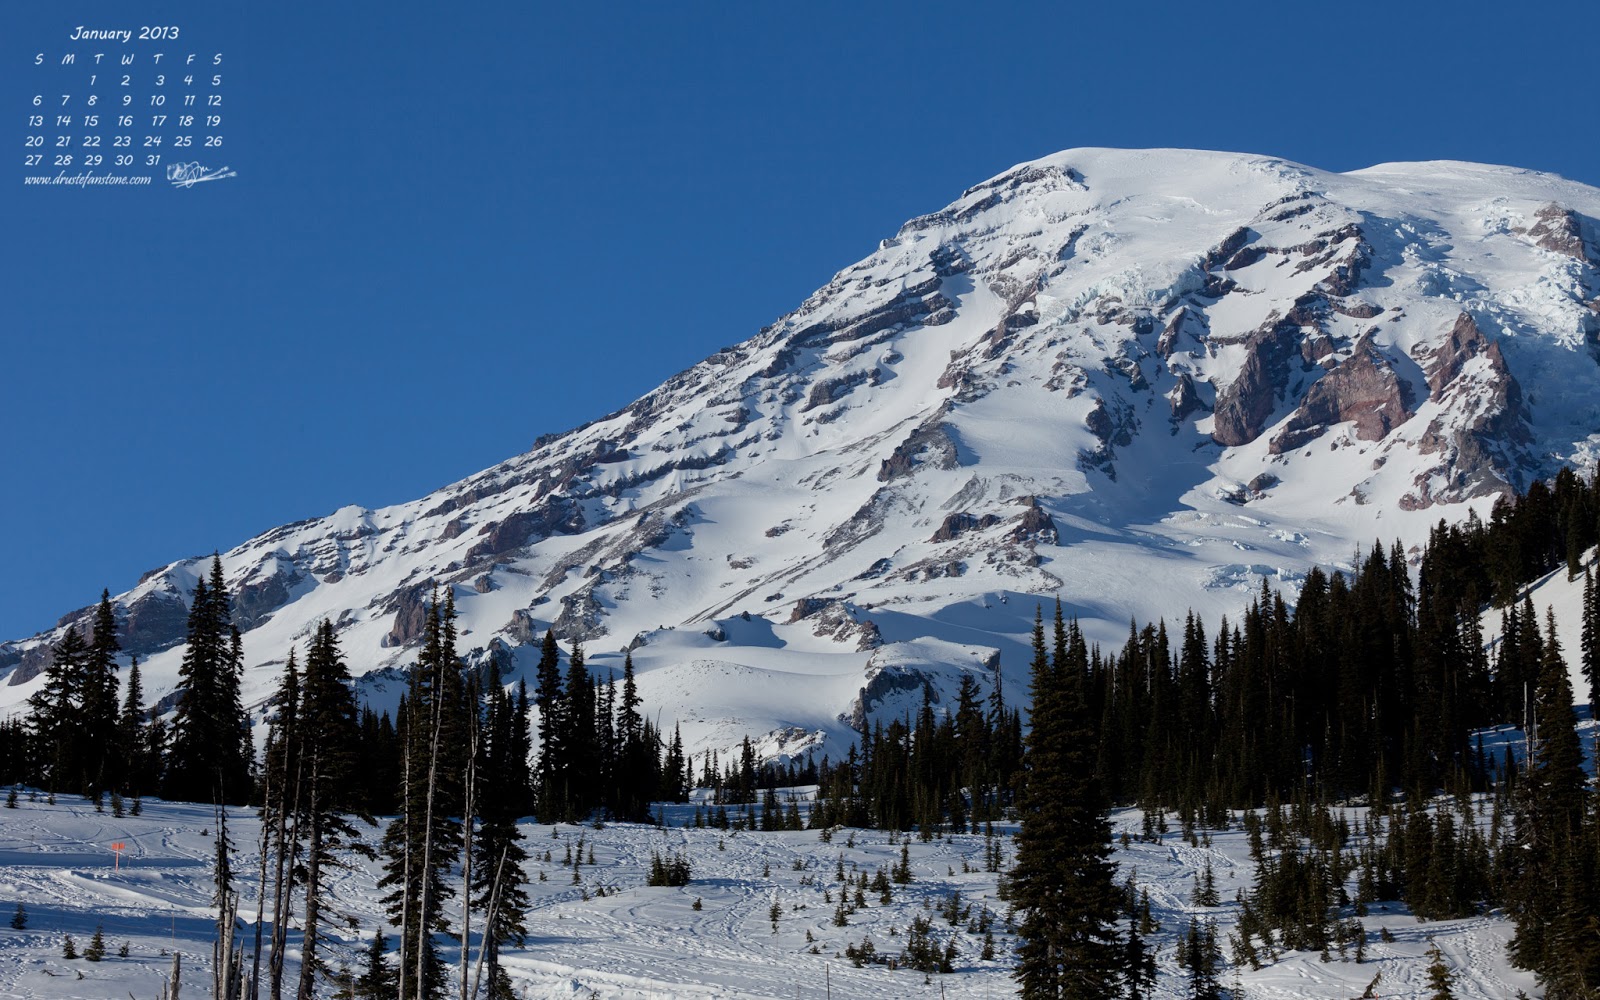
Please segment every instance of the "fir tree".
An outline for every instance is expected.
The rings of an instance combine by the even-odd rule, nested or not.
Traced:
[[[1022,827],[1017,837],[1017,861],[1010,878],[1011,897],[1022,915],[1016,975],[1023,997],[1102,999],[1119,991],[1125,958],[1116,928],[1118,910],[1105,797],[1095,773],[1092,748],[1096,743],[1084,691],[1087,680],[1087,651],[1075,623],[1069,633],[1063,625],[1058,604],[1056,619],[1057,654],[1053,663],[1046,655],[1043,625],[1036,613],[1032,670],[1032,730],[1027,739],[1026,785],[1021,804]]]
[[[552,631],[547,630],[542,642],[536,677],[535,705],[539,712],[539,747],[536,781],[538,788],[538,805],[542,818],[553,822],[565,813],[565,803],[559,797],[557,789],[557,775],[564,767],[566,756],[562,736],[565,726],[558,646]]]
[[[301,745],[299,714],[301,702],[301,683],[296,650],[291,646],[274,700],[276,710],[269,730],[264,761],[263,799],[260,818],[272,858],[272,933],[269,964],[269,1000],[278,1000],[281,996],[289,918],[292,907],[294,864],[300,850],[298,819],[301,814],[299,803],[302,771],[299,760]],[[264,905],[266,876],[263,870],[262,885]],[[257,960],[261,957],[258,943]]]
[[[1582,597],[1581,632],[1581,667],[1588,686],[1587,696],[1592,718],[1600,718],[1600,594],[1597,589],[1593,572],[1587,567],[1584,572],[1584,587]]]
[[[356,706],[350,688],[350,678],[330,621],[323,619],[307,649],[296,728],[287,738],[297,741],[297,784],[293,793],[298,803],[296,830],[305,845],[302,882],[303,903],[300,996],[311,996],[317,975],[327,972],[318,953],[324,895],[323,876],[326,869],[346,866],[336,852],[342,847],[356,846],[357,832],[349,817],[356,814],[372,824],[359,774],[355,772],[358,732]]]
[[[355,996],[364,1000],[392,1000],[398,987],[395,972],[386,959],[387,939],[381,931],[374,931],[371,941],[364,952],[365,964],[362,973],[354,983]]]
[[[84,745],[77,721],[81,711],[88,649],[80,631],[73,625],[56,645],[41,688],[30,698],[31,718],[33,731],[31,740],[44,786],[52,792],[70,788],[81,772]]]
[[[1533,710],[1535,723],[1531,766],[1524,781],[1517,825],[1520,849],[1512,852],[1507,860],[1515,869],[1508,907],[1517,928],[1509,949],[1516,963],[1535,972],[1552,1000],[1583,997],[1600,978],[1600,946],[1592,929],[1600,920],[1600,903],[1595,897],[1585,833],[1586,783],[1567,668],[1556,636],[1553,612],[1549,616]]]
[[[1211,858],[1208,855],[1203,868],[1196,878],[1196,885],[1193,898],[1194,905],[1204,907],[1215,907],[1220,905],[1221,899],[1216,887],[1214,870]]]
[[[84,791],[92,795],[119,782],[126,752],[118,746],[118,689],[116,656],[121,648],[116,636],[116,623],[108,591],[104,591],[95,613],[82,681],[82,707],[79,722],[83,745],[80,782]]]
[[[1452,988],[1455,977],[1446,964],[1441,950],[1437,944],[1430,939],[1430,946],[1426,953],[1429,960],[1427,971],[1427,984],[1431,992],[1427,1000],[1455,1000]]]
[[[89,962],[99,962],[105,957],[106,949],[102,926],[97,925],[90,942],[83,952],[83,957]]]
[[[155,790],[158,777],[159,760],[153,759],[150,749],[140,667],[136,656],[131,659],[123,701],[117,725],[117,745],[124,758],[122,773],[124,787],[137,795]]]
[[[214,556],[209,580],[197,581],[188,620],[187,646],[179,672],[180,694],[169,738],[166,781],[167,797],[185,801],[239,803],[250,793],[250,754],[247,723],[239,695],[242,661],[238,632],[234,629],[219,556]]]
[[[488,692],[488,708],[484,728],[486,735],[480,749],[481,762],[477,770],[483,792],[478,798],[482,826],[472,846],[475,854],[471,886],[473,905],[485,914],[486,925],[483,937],[482,964],[488,975],[487,989],[490,1000],[511,1000],[511,983],[499,960],[500,950],[507,944],[523,947],[526,933],[525,914],[530,904],[524,865],[529,856],[517,823],[516,798],[499,794],[499,789],[514,787],[526,777],[526,743],[517,730],[526,726],[526,697],[521,692],[515,704],[504,695],[495,670]]]
[[[423,648],[409,680],[404,723],[402,811],[386,829],[382,848],[386,861],[379,887],[388,890],[382,901],[392,924],[401,928],[397,981],[400,1000],[437,1000],[444,985],[444,969],[432,936],[450,931],[443,909],[448,895],[444,877],[461,849],[461,824],[450,815],[451,784],[460,774],[449,775],[450,756],[443,744],[452,719],[459,711],[459,668],[450,631],[435,595],[429,606]]]

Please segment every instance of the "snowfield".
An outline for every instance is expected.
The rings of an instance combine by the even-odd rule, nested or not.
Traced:
[[[924,843],[912,834],[908,849],[914,882],[893,886],[893,903],[881,906],[874,890],[844,928],[833,925],[840,864],[848,877],[897,864],[905,837],[884,832],[838,829],[827,844],[816,831],[769,833],[623,824],[554,827],[528,822],[522,827],[531,857],[527,946],[503,955],[519,994],[531,998],[795,998],[1000,997],[1014,995],[1005,903],[997,898],[997,875],[986,872],[984,835],[947,836]],[[29,914],[25,931],[0,925],[0,997],[154,999],[177,951],[182,955],[185,997],[207,996],[214,911],[210,908],[213,811],[205,806],[148,801],[141,816],[117,818],[83,800],[63,797],[54,806],[23,791],[17,809],[0,811],[0,905],[8,918],[20,901]],[[1533,977],[1510,967],[1504,953],[1511,926],[1494,914],[1456,921],[1418,922],[1400,904],[1374,905],[1366,918],[1367,961],[1360,963],[1295,951],[1256,971],[1226,965],[1226,935],[1237,917],[1236,889],[1249,887],[1253,872],[1245,835],[1237,828],[1214,834],[1212,847],[1191,847],[1175,829],[1155,843],[1139,842],[1140,813],[1119,810],[1112,824],[1135,838],[1114,857],[1148,894],[1160,929],[1158,998],[1187,996],[1174,959],[1174,943],[1193,913],[1216,920],[1225,958],[1220,980],[1238,999],[1305,1000],[1357,997],[1380,972],[1377,997],[1424,997],[1428,939],[1436,940],[1457,976],[1455,995],[1466,1000],[1534,994]],[[333,898],[350,926],[328,926],[324,940],[330,963],[355,966],[379,919],[375,865],[359,862],[334,876]],[[899,954],[912,918],[930,917],[938,944],[956,937],[955,972],[942,976],[880,966],[855,968],[842,952],[869,937],[880,954]],[[249,810],[230,810],[227,828],[236,845],[246,965],[253,935],[258,824]],[[956,891],[974,923],[985,906],[994,914],[996,960],[981,960],[981,935],[949,923],[938,911]],[[652,852],[689,852],[694,880],[683,889],[646,886]],[[1211,910],[1190,905],[1195,876],[1210,859],[1224,904]],[[99,963],[62,958],[63,936],[71,934],[80,951],[103,925],[109,954]],[[577,885],[562,858],[582,840],[584,860]],[[666,806],[668,824],[690,821],[693,806]],[[439,938],[441,954],[452,967],[459,957],[458,942]],[[1008,830],[996,832],[1009,868],[1014,846]],[[119,870],[113,867],[113,842],[127,844]],[[774,900],[783,908],[775,933],[768,917]],[[295,975],[295,932],[290,933],[289,977]],[[1347,811],[1356,830],[1362,810]]]
[[[506,679],[529,678],[544,631],[584,642],[592,670],[621,672],[622,650],[631,648],[649,709],[697,755],[752,737],[779,754],[817,746],[838,756],[854,737],[846,718],[894,718],[901,709],[872,682],[897,663],[921,674],[940,699],[975,665],[1022,693],[1033,607],[1059,598],[1093,643],[1119,644],[1130,620],[1235,617],[1266,581],[1292,603],[1310,567],[1351,568],[1357,549],[1399,540],[1408,551],[1440,520],[1488,514],[1495,495],[1568,463],[1591,470],[1600,444],[1600,189],[1517,168],[1438,161],[1333,173],[1267,156],[1190,150],[1072,149],[1016,166],[905,225],[774,323],[671,378],[623,410],[534,441],[529,451],[419,499],[375,510],[352,505],[245,539],[195,539],[195,551],[219,548],[245,651],[244,697],[259,725],[288,654],[325,618],[333,622],[363,699],[382,710],[398,700],[397,673],[414,661],[423,606],[436,586],[454,595],[465,659],[498,662]],[[148,700],[171,699],[183,653],[184,619],[204,557],[174,560],[136,580],[83,581],[84,601],[112,586],[125,657],[140,656]],[[0,715],[21,712],[76,610],[44,633],[0,643]],[[619,272],[616,323],[652,324],[650,305],[629,300],[626,269]],[[684,277],[716,295],[715,270],[686,266]]]

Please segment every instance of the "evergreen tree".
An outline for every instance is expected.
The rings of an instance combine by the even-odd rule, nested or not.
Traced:
[[[137,656],[131,659],[124,698],[118,721],[117,744],[125,759],[122,774],[124,788],[136,795],[155,791],[159,777],[159,758],[151,753],[148,725],[143,700],[142,677]]]
[[[371,941],[364,953],[365,963],[362,973],[354,985],[354,995],[362,1000],[391,1000],[395,995],[398,985],[394,970],[386,959],[387,939],[381,931],[374,931]]]
[[[1427,970],[1427,983],[1431,992],[1427,1000],[1455,1000],[1452,988],[1455,977],[1446,964],[1441,950],[1437,944],[1430,939],[1430,946],[1426,954],[1430,961]]]
[[[1068,633],[1056,606],[1057,656],[1054,663],[1047,659],[1042,621],[1036,616],[1033,641],[1032,684],[1033,697],[1032,730],[1026,741],[1026,785],[1021,802],[1022,826],[1017,838],[1017,861],[1010,878],[1011,897],[1021,915],[1016,976],[1023,997],[1101,1000],[1116,993],[1123,979],[1124,953],[1116,927],[1118,910],[1105,797],[1093,766],[1094,728],[1085,696],[1089,656],[1075,622]]]
[[[374,823],[367,813],[363,782],[356,772],[358,728],[357,715],[348,672],[330,621],[323,619],[307,649],[296,730],[287,737],[297,741],[297,785],[293,793],[299,808],[295,829],[305,845],[302,882],[303,914],[299,996],[308,997],[313,994],[316,976],[328,972],[318,952],[322,910],[325,906],[323,876],[328,868],[346,867],[336,851],[356,844],[357,832],[349,817],[354,814]]]
[[[106,947],[102,925],[97,925],[90,942],[83,952],[83,956],[87,961],[96,962],[103,960],[106,952]]]
[[[541,655],[537,666],[535,704],[539,712],[539,749],[536,773],[538,808],[543,819],[553,822],[565,813],[565,802],[560,799],[557,787],[557,776],[565,767],[566,753],[562,738],[566,724],[563,712],[563,701],[558,647],[552,631],[547,630],[541,645]]]
[[[1593,572],[1586,568],[1582,598],[1581,631],[1581,667],[1588,686],[1587,696],[1592,718],[1600,718],[1600,594],[1597,589]]]
[[[299,818],[301,814],[299,799],[302,773],[299,756],[302,742],[299,715],[301,704],[301,683],[296,650],[291,646],[278,689],[273,698],[275,708],[266,743],[263,771],[263,797],[260,820],[272,860],[272,932],[269,963],[269,1000],[278,1000],[281,996],[288,927],[294,887],[294,865],[300,851]],[[266,873],[263,869],[262,888],[264,905]],[[257,960],[261,957],[258,943]]]
[[[1146,943],[1140,929],[1141,921],[1138,912],[1133,912],[1130,916],[1126,940],[1124,964],[1127,1000],[1147,1000],[1152,994],[1157,977],[1157,964],[1154,952]]]
[[[461,685],[452,635],[435,595],[429,606],[423,648],[410,676],[403,727],[402,811],[386,828],[382,849],[386,859],[379,887],[389,891],[382,899],[391,924],[401,928],[397,981],[400,1000],[438,1000],[444,985],[444,967],[433,940],[433,934],[450,932],[443,908],[449,894],[443,878],[459,854],[462,843],[461,823],[448,811],[460,773],[449,774],[451,754],[443,744],[460,706],[456,701]]]
[[[529,857],[517,822],[516,799],[498,792],[524,779],[526,742],[518,736],[518,726],[526,726],[526,699],[523,693],[515,704],[502,691],[496,670],[488,692],[488,709],[477,772],[482,791],[475,796],[482,825],[473,843],[474,860],[471,885],[472,905],[485,914],[481,964],[488,974],[487,990],[490,1000],[512,1000],[511,982],[500,962],[500,951],[507,943],[522,947],[526,937],[525,914],[530,905],[524,864]]]
[[[104,590],[95,613],[82,681],[82,707],[79,723],[83,742],[81,785],[86,794],[97,795],[102,789],[119,786],[126,755],[118,745],[118,689],[116,656],[121,648],[116,636],[116,623],[108,591]]]
[[[188,620],[187,645],[179,673],[180,695],[174,715],[169,740],[166,774],[167,797],[184,801],[240,803],[249,796],[251,754],[247,724],[239,694],[242,666],[239,633],[234,629],[219,556],[214,556],[209,580],[197,580]]]
[[[32,729],[31,742],[36,754],[36,766],[41,783],[53,793],[68,788],[81,771],[83,745],[77,720],[82,704],[83,681],[88,650],[81,633],[72,626],[54,648],[43,686],[30,699]]]
[[[1214,926],[1208,923],[1203,927],[1197,917],[1191,917],[1186,936],[1181,943],[1179,961],[1189,975],[1189,1000],[1220,1000],[1223,995],[1217,975],[1220,957]]]
[[[1523,785],[1517,824],[1519,849],[1507,852],[1512,881],[1508,908],[1517,927],[1509,950],[1516,963],[1535,972],[1551,1000],[1589,997],[1600,979],[1600,901],[1596,897],[1593,832],[1585,830],[1586,783],[1567,668],[1556,635],[1553,612],[1548,612],[1548,625],[1533,708],[1532,761]]]

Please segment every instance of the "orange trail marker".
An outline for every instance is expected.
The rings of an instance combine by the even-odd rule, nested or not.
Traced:
[[[118,841],[111,844],[110,847],[114,853],[114,871],[120,871],[120,855],[126,846],[125,842]]]

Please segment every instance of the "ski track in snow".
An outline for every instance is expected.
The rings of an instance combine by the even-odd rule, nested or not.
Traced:
[[[667,806],[668,828],[613,823],[602,828],[524,824],[530,881],[527,946],[505,950],[504,962],[520,995],[532,998],[786,998],[919,997],[1012,997],[1010,944],[995,875],[983,872],[984,836],[962,835],[908,843],[914,882],[892,886],[894,901],[885,907],[871,890],[846,928],[832,926],[839,863],[850,878],[898,864],[903,838],[888,832],[837,830],[828,844],[814,831],[767,833],[685,828],[693,807]],[[186,997],[206,994],[213,920],[210,857],[214,813],[207,807],[148,801],[143,816],[116,818],[78,800],[26,800],[15,810],[0,810],[0,907],[7,918],[21,900],[30,915],[25,931],[0,926],[0,996],[11,998],[153,998],[170,968],[170,950],[182,953]],[[1510,997],[1535,985],[1504,957],[1510,926],[1497,915],[1422,924],[1391,902],[1366,916],[1369,961],[1323,963],[1312,953],[1287,953],[1255,972],[1224,965],[1220,979],[1242,1000],[1315,1000],[1356,996],[1381,971],[1380,997],[1424,997],[1428,938],[1436,939],[1457,974],[1456,995],[1464,1000]],[[1133,872],[1162,928],[1152,939],[1161,969],[1155,996],[1167,1000],[1187,996],[1187,981],[1177,973],[1173,946],[1193,913],[1215,920],[1224,942],[1238,915],[1234,894],[1254,877],[1246,838],[1236,825],[1206,847],[1187,844],[1177,832],[1116,850],[1121,878]],[[376,864],[356,859],[329,877],[334,909],[357,919],[357,930],[335,922],[325,928],[331,963],[356,966],[379,918]],[[877,966],[856,969],[841,955],[846,945],[870,937],[881,954],[899,954],[907,926],[917,913],[929,916],[938,942],[957,934],[957,970],[943,977]],[[229,810],[245,948],[253,938],[258,823],[247,810]],[[997,961],[980,961],[981,936],[950,926],[937,909],[953,889],[975,908],[986,905],[995,915]],[[646,886],[651,853],[689,852],[694,881],[682,888]],[[104,927],[110,954],[99,964],[61,958],[62,936],[71,933],[81,952],[99,923]],[[1224,904],[1210,910],[1191,905],[1195,879],[1209,858]],[[561,858],[580,838],[597,863],[579,866],[580,886]],[[1121,810],[1112,816],[1114,832],[1139,832],[1140,814]],[[439,936],[440,952],[453,971],[459,959],[459,938]],[[123,867],[113,872],[109,843],[126,842]],[[1007,828],[999,839],[1009,867],[1016,846]],[[775,897],[784,909],[774,934],[767,910]],[[298,962],[298,930],[290,930],[290,976]],[[454,899],[445,909],[454,923],[459,913]],[[130,944],[127,959],[114,954],[122,942]],[[1360,810],[1345,811],[1359,831]],[[1395,942],[1378,940],[1385,926]]]

